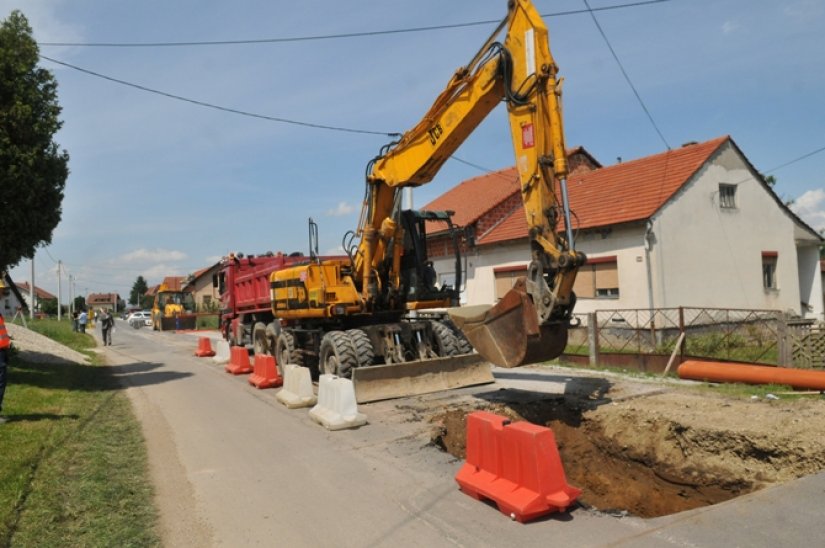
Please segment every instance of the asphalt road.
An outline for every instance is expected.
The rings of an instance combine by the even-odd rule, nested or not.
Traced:
[[[113,346],[103,349],[111,365],[126,387],[144,431],[161,517],[162,535],[166,546],[428,546],[749,546],[804,545],[825,537],[825,529],[818,510],[825,487],[825,473],[711,507],[657,519],[617,518],[579,508],[524,525],[510,520],[493,507],[459,492],[453,478],[462,464],[429,444],[429,428],[406,410],[403,400],[362,405],[358,409],[367,415],[369,424],[356,430],[330,432],[313,422],[305,409],[288,410],[275,400],[276,390],[258,390],[248,384],[245,376],[232,377],[210,359],[193,357],[198,340],[190,335],[152,332],[150,328],[135,330],[118,320]]]

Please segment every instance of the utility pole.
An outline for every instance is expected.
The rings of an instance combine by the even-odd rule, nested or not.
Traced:
[[[73,319],[74,307],[74,290],[73,275],[69,273],[68,277],[69,281],[69,290],[70,304],[69,309],[70,315],[70,319]]]
[[[58,260],[57,270],[58,282],[58,286],[57,313],[58,321],[60,322],[62,318],[61,307],[62,309],[62,302],[61,281],[62,275],[61,277],[62,260]]]
[[[31,268],[30,293],[30,297],[29,301],[30,307],[30,319],[33,320],[34,318],[35,298],[36,300],[35,289],[35,254],[33,253],[31,260]]]

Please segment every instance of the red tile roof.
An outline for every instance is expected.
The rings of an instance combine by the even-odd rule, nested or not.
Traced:
[[[34,286],[36,298],[42,300],[47,300],[56,299],[57,297],[49,292],[37,286]],[[28,295],[30,292],[30,286],[28,282],[23,282],[21,283],[16,283],[17,288],[21,291],[25,291]]]
[[[592,228],[648,219],[678,191],[721,145],[729,140],[730,136],[724,136],[703,143],[688,145],[678,149],[572,176],[568,180],[568,185],[571,209],[575,214],[573,222],[579,229]],[[526,237],[528,228],[523,210],[517,209],[487,233],[478,235],[477,244],[488,244]]]
[[[515,166],[475,177],[462,182],[426,205],[423,209],[433,211],[440,211],[453,210],[455,214],[452,219],[454,224],[460,226],[466,226],[474,222],[507,198],[519,190],[518,175]]]

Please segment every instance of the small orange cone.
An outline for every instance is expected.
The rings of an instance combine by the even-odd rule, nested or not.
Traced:
[[[233,346],[230,350],[230,359],[225,368],[226,371],[234,375],[238,375],[242,374],[251,373],[252,369],[250,365],[248,352],[245,346]]]
[[[283,385],[283,378],[280,376],[276,366],[277,362],[274,356],[262,354],[263,355],[256,355],[254,359],[254,370],[252,374],[248,379],[248,382],[259,389],[271,388]]]
[[[194,354],[195,356],[200,357],[211,357],[215,355],[215,353],[211,347],[211,340],[207,337],[200,337],[199,340],[198,348]]]

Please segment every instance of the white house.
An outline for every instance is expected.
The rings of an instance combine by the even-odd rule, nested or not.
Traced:
[[[818,251],[824,239],[786,207],[729,136],[602,168],[580,148],[568,153],[575,169],[568,179],[571,208],[574,214],[576,248],[588,255],[588,263],[579,271],[574,289],[578,298],[576,313],[604,310],[688,307],[775,309],[823,321],[823,285]],[[526,225],[514,167],[465,181],[430,203],[423,209],[456,211],[455,222],[467,228],[465,304],[493,303],[505,293],[519,275],[524,275],[530,257]],[[446,255],[443,235],[432,235],[432,259],[444,280],[451,280],[454,261]],[[574,155],[585,154],[591,161],[572,162]]]
[[[6,319],[12,319],[18,310],[23,310],[28,308],[27,301],[11,278],[7,273],[0,272],[0,311]]]

